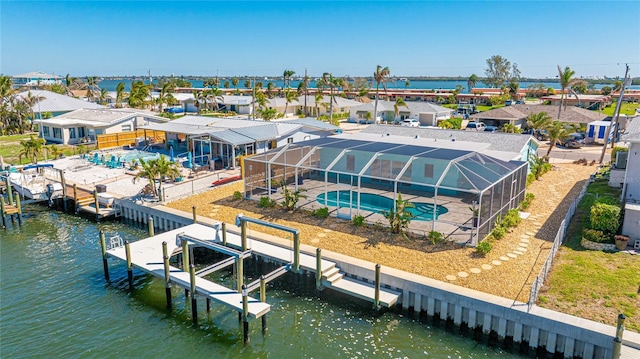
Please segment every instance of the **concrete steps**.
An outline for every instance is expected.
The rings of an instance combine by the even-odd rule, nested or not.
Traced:
[[[335,264],[322,271],[322,284],[326,287],[373,303],[375,299],[375,286],[367,282],[351,278],[346,278],[339,268]],[[390,290],[389,289],[381,288],[379,297],[380,305],[386,307],[390,307],[396,304],[401,293]]]

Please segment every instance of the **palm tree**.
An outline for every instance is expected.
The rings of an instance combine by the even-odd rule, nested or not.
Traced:
[[[158,98],[159,102],[159,112],[162,112],[162,106],[164,102],[168,105],[172,102],[174,98],[173,98],[172,94],[175,88],[175,86],[173,82],[168,82],[164,84],[163,84]]]
[[[176,178],[181,176],[180,171],[176,162],[172,162],[168,160],[165,156],[161,156],[156,159],[151,161],[156,173],[159,178],[159,190],[162,194],[162,197],[164,197],[164,191],[162,191],[162,184],[165,178],[169,178],[174,181]],[[160,198],[160,200],[164,200],[164,198]]]
[[[149,90],[149,86],[142,81],[135,81],[132,82],[128,100],[129,107],[136,108],[143,108],[146,106],[148,97],[150,92]]]
[[[273,98],[273,91],[275,88],[275,84],[272,82],[268,82],[267,85],[267,89],[266,87],[267,94],[269,98]]]
[[[570,133],[565,124],[559,121],[554,121],[547,129],[549,134],[550,146],[547,152],[546,157],[548,157],[554,145],[561,143],[569,137]]]
[[[407,80],[404,85],[405,87],[405,91],[411,84],[409,80],[408,80]]]
[[[207,90],[206,98],[209,103],[213,104],[214,111],[218,111],[219,109],[219,102],[224,102],[223,91],[216,87],[208,91]]]
[[[271,108],[267,108],[260,110],[261,116],[262,117],[264,121],[270,121],[278,117],[278,113],[275,109]]]
[[[251,87],[251,81],[249,80],[245,80],[244,82],[244,86],[246,89],[250,89]]]
[[[314,97],[315,101],[316,114],[315,112],[316,117],[319,117],[319,106],[322,101],[323,101],[324,97],[323,93],[320,91],[318,92],[316,92]]]
[[[557,119],[560,119],[562,109],[564,104],[565,111],[566,109],[565,96],[565,90],[575,84],[576,80],[571,78],[575,73],[575,71],[571,70],[569,66],[565,67],[564,72],[558,64],[559,79],[562,93],[561,94]]]
[[[399,117],[399,108],[402,106],[408,109],[409,108],[405,101],[400,97],[397,97],[394,106],[394,118],[396,121]]]
[[[155,160],[146,161],[142,158],[137,158],[142,168],[131,181],[135,184],[137,180],[141,178],[147,178],[149,182],[149,186],[152,188],[152,192],[154,196],[159,195],[155,186],[155,180],[158,175],[157,168],[154,163]]]
[[[472,88],[474,88],[477,84],[479,80],[478,76],[476,74],[472,74],[467,80],[467,84],[469,93],[471,93]]]
[[[540,112],[538,113],[531,113],[526,119],[528,127],[532,129],[536,132],[539,130],[546,129],[551,125],[552,119],[546,112]]]
[[[290,87],[291,78],[295,73],[295,71],[285,69],[283,73],[283,87]]]
[[[121,108],[122,106],[122,102],[124,94],[125,86],[126,85],[122,82],[120,82],[117,84],[116,91],[116,108]]]
[[[199,115],[201,114],[202,105],[206,103],[206,94],[202,91],[194,91],[196,90],[192,91],[192,94],[194,98],[194,106],[196,106],[198,116]]]
[[[337,105],[337,101],[335,100],[334,89],[344,85],[344,79],[335,77],[330,73],[324,73],[321,81],[323,82],[324,86],[328,86],[330,89],[330,94],[329,109],[330,115],[329,119],[330,123],[333,123],[333,107],[334,101]]]
[[[100,104],[104,104],[103,105],[106,103],[106,99],[108,96],[108,92],[105,88],[101,88],[100,90],[99,97]]]
[[[289,88],[288,88],[284,90],[285,105],[284,114],[285,118],[287,113],[288,104],[294,101],[297,97],[297,95],[295,91],[293,91]]]
[[[522,129],[521,128],[514,125],[515,124],[507,123],[502,128],[502,132],[509,133],[515,133],[519,134],[522,133]]]
[[[45,99],[45,97],[36,95],[32,95],[31,91],[28,91],[27,96],[22,98],[24,102],[29,108],[31,117],[30,126],[30,131],[34,131],[33,130],[35,119],[35,115],[34,108],[37,103]]]
[[[45,141],[40,138],[35,138],[32,134],[29,140],[23,140],[19,142],[22,147],[20,153],[20,157],[24,156],[24,157],[33,159],[33,163],[37,164],[38,162],[37,158],[42,152]]]
[[[379,93],[379,88],[381,84],[386,92],[386,83],[390,74],[390,69],[387,67],[383,67],[377,64],[376,70],[373,75],[374,79],[376,83],[376,90],[374,110],[374,114],[375,119],[374,121],[376,124],[379,123],[377,109],[378,105]]]

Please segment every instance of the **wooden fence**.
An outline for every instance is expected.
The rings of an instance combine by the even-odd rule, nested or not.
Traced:
[[[130,145],[131,146],[136,146],[138,138],[144,138],[145,136],[149,139],[149,143],[157,143],[166,140],[166,135],[164,131],[147,130],[139,129],[135,131],[111,134],[103,134],[97,136],[97,149],[103,149]]]

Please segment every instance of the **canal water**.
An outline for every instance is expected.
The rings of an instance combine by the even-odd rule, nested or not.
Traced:
[[[125,263],[110,260],[112,284],[106,284],[103,274],[98,232],[103,229],[108,237],[117,233],[125,239],[133,241],[146,235],[142,229],[116,222],[96,223],[88,219],[67,215],[38,206],[28,207],[26,218],[22,227],[12,226],[5,230],[0,229],[0,358],[165,358],[170,357],[195,358],[517,358],[521,356],[476,341],[454,329],[447,329],[428,320],[424,323],[391,311],[377,317],[371,314],[370,304],[354,302],[334,294],[324,294],[322,300],[313,295],[312,285],[304,290],[289,290],[290,286],[282,283],[268,286],[267,300],[272,306],[268,316],[268,331],[263,336],[260,320],[250,321],[250,344],[245,347],[242,342],[242,329],[236,313],[213,303],[211,312],[207,314],[203,298],[198,298],[199,326],[193,327],[190,317],[190,301],[185,302],[182,290],[173,288],[174,308],[172,312],[166,312],[163,282],[134,270],[135,291],[128,291]]]

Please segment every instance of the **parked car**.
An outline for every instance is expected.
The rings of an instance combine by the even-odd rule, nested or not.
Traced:
[[[486,126],[484,130],[486,132],[498,132],[499,130],[499,128],[495,126]]]
[[[534,135],[536,139],[541,140],[548,140],[549,138],[549,134],[547,130],[536,130]]]
[[[406,119],[402,121],[402,126],[409,127],[419,127],[420,123],[417,119]]]
[[[480,122],[469,122],[467,125],[465,130],[474,131],[484,131],[486,127],[486,126],[484,123]]]
[[[561,141],[560,145],[567,148],[581,148],[585,143],[585,138],[583,134],[577,133],[571,133],[568,138],[562,141]]]

